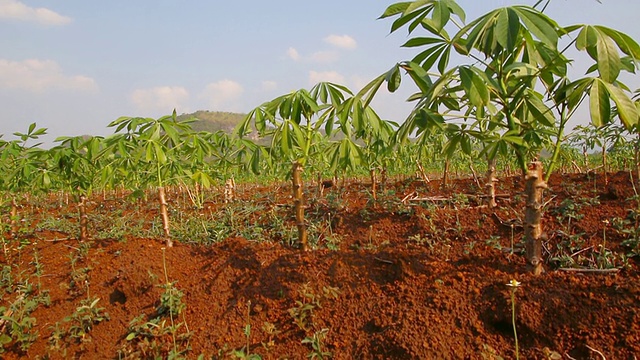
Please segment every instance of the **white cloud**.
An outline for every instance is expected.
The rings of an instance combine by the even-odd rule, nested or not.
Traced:
[[[264,91],[271,91],[276,90],[278,86],[277,82],[273,81],[263,81],[262,84],[261,89]]]
[[[0,59],[0,87],[20,89],[36,92],[40,92],[49,89],[79,90],[88,91],[96,91],[98,87],[93,78],[79,75],[71,76],[64,74],[57,62],[50,60],[29,59],[21,61],[11,61],[4,59]]]
[[[73,20],[70,17],[64,16],[46,8],[36,8],[30,7],[20,1],[14,0],[0,0],[0,18],[11,19],[34,22],[46,25],[64,25],[69,23]]]
[[[330,35],[323,39],[325,42],[337,47],[347,49],[355,49],[357,46],[357,42],[351,37],[347,35]]]
[[[210,110],[219,111],[237,111],[238,109],[237,102],[244,91],[243,87],[238,83],[232,80],[226,79],[208,84],[205,88],[200,97],[206,100]]]
[[[309,83],[312,85],[316,84],[320,82],[331,82],[340,84],[344,84],[345,80],[344,76],[340,74],[335,71],[329,71],[323,72],[309,71]]]
[[[189,99],[189,93],[184,87],[178,86],[161,86],[147,89],[137,89],[131,94],[130,99],[137,107],[140,111],[159,112],[163,114],[168,114],[175,108],[179,113],[188,111],[186,104]]]
[[[300,55],[296,49],[292,47],[290,47],[287,51],[287,56],[291,59],[295,61],[297,61],[300,59]]]
[[[312,54],[309,58],[310,60],[317,63],[328,63],[335,62],[339,57],[338,53],[337,53],[333,51],[319,51]]]

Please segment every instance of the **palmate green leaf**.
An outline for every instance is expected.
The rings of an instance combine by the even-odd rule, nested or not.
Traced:
[[[632,57],[636,61],[640,60],[640,45],[632,38],[628,35],[619,31],[602,26],[594,26],[599,32],[608,36],[615,41],[618,46],[622,52]]]
[[[295,138],[293,142],[294,143],[300,148],[302,148],[305,152],[309,150],[306,148],[307,144],[306,137],[300,126],[296,123],[295,122],[291,122],[292,127]]]
[[[416,0],[416,1],[396,3],[388,7],[379,19],[395,16],[399,16],[392,24],[390,32],[392,33],[408,24],[408,32],[411,33],[419,26],[428,31],[439,36],[449,38],[444,28],[450,20],[452,13],[460,18],[464,24],[465,20],[465,14],[461,7],[453,0]]]
[[[445,40],[439,38],[425,37],[415,37],[417,38],[412,38],[407,41],[402,45],[400,46],[409,48],[423,46],[433,44],[439,44],[446,43]]]
[[[378,19],[381,19],[404,13],[405,11],[411,3],[411,1],[406,1],[408,2],[403,2],[395,3],[387,7],[387,8],[383,13]]]
[[[291,154],[292,144],[292,138],[290,134],[289,124],[290,124],[289,120],[287,120],[281,125],[280,138],[280,147],[285,155],[287,155]]]
[[[591,121],[594,126],[599,128],[609,121],[611,114],[611,110],[609,93],[603,82],[599,79],[594,79],[589,93],[590,99],[590,109]]]
[[[449,8],[445,2],[441,1],[436,1],[434,7],[432,15],[433,25],[439,33],[450,20],[451,12]]]
[[[489,100],[489,90],[487,87],[485,82],[472,70],[465,66],[461,66],[459,69],[459,74],[462,85],[471,103],[476,107],[483,107]]]
[[[325,123],[325,128],[324,126],[325,133],[328,138],[331,138],[333,132],[335,120],[335,115],[334,117],[332,113],[331,115],[327,116]]]
[[[160,144],[156,142],[152,142],[154,150],[155,156],[155,160],[159,163],[164,165],[167,161],[167,157],[165,152]]]
[[[443,151],[447,159],[448,158],[452,158],[462,138],[461,134],[457,134],[452,136],[448,142],[447,142]]]
[[[450,49],[450,46],[444,42],[439,44],[428,48],[417,55],[412,59],[412,62],[420,63],[422,67],[426,70],[430,70],[433,66],[443,55],[446,51],[448,53]],[[439,70],[444,67],[446,67],[446,63],[439,63]],[[447,56],[445,61],[448,61],[448,56]],[[445,71],[441,71],[442,74]]]
[[[466,22],[466,15],[462,7],[461,7],[453,0],[440,0],[444,3],[446,3],[452,13],[456,15],[463,23]]]
[[[599,32],[598,31],[597,42],[597,54],[598,70],[601,78],[606,82],[613,83],[617,78],[620,72],[621,66],[621,62],[619,54],[612,40],[607,36]]]
[[[520,28],[520,21],[515,11],[510,8],[503,8],[500,12],[497,18],[496,29],[495,35],[499,44],[506,49],[513,49],[519,36]]]
[[[455,35],[453,42],[455,43],[462,38],[462,34],[469,33],[465,40],[466,52],[470,53],[472,49],[476,48],[477,49],[486,55],[491,55],[494,49],[484,47],[483,44],[487,44],[487,35],[490,31],[490,29],[494,24],[498,14],[499,14],[499,10],[494,10],[468,24]]]
[[[426,70],[417,63],[413,62],[408,62],[403,66],[407,71],[409,75],[420,90],[423,94],[428,92],[433,85],[433,83]]]
[[[610,97],[616,105],[618,111],[618,115],[620,119],[627,129],[631,129],[638,124],[638,119],[639,115],[638,110],[633,102],[629,96],[620,88],[612,84],[608,83],[602,83],[606,88],[608,92]]]
[[[581,30],[576,39],[576,43],[575,45],[577,49],[583,51],[592,47],[594,50],[597,45],[598,39],[598,35],[596,30],[593,26],[587,25],[583,25]]]
[[[408,6],[403,13],[407,14],[412,12],[426,5],[428,6],[426,7],[430,9],[433,7],[433,3],[434,3],[438,0],[413,0]]]
[[[553,127],[555,123],[555,119],[553,113],[550,108],[545,105],[541,98],[538,94],[531,90],[527,94],[525,98],[529,110],[533,116],[535,120],[546,126]]]
[[[407,24],[407,23],[412,22],[412,23],[409,27],[409,33],[418,26],[422,20],[427,14],[429,9],[423,9],[416,11],[411,12],[407,11],[408,7],[407,8],[401,16],[393,22],[390,30],[390,34],[396,31],[400,28]]]
[[[512,9],[516,12],[518,16],[527,29],[538,39],[553,49],[557,48],[559,26],[551,19],[539,11],[528,6],[514,6]]]

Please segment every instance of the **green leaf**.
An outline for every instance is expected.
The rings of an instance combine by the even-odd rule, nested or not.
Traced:
[[[437,43],[442,43],[446,42],[442,39],[427,37],[415,37],[417,38],[412,38],[407,41],[402,45],[400,46],[409,48],[413,47],[417,47]]]
[[[611,104],[609,98],[609,93],[601,80],[595,78],[589,92],[589,109],[591,113],[591,123],[596,127],[600,127],[609,121],[611,117]]]
[[[391,92],[395,92],[399,87],[401,83],[401,75],[399,69],[399,67],[395,67],[391,72],[387,73],[387,79],[386,77],[388,91]]]
[[[466,15],[463,9],[453,0],[440,0],[445,3],[446,3],[449,8],[454,14],[460,18],[463,23],[466,21]]]
[[[473,105],[477,107],[481,107],[485,105],[489,100],[489,93],[488,89],[485,84],[480,77],[475,74],[472,70],[466,67],[462,66],[459,70],[460,79],[470,101]]]
[[[520,21],[517,14],[510,8],[505,8],[498,15],[496,27],[496,35],[498,43],[505,49],[514,49],[520,30]]]
[[[537,121],[541,123],[546,126],[553,127],[555,123],[555,119],[551,111],[538,96],[534,92],[530,92],[526,98],[527,103],[529,106],[529,110]]]
[[[442,1],[436,1],[432,15],[432,19],[436,30],[441,31],[448,22],[450,18],[451,13],[448,6]]]
[[[616,42],[621,51],[630,56],[636,61],[640,60],[640,45],[632,38],[628,35],[624,33],[602,26],[595,26],[600,32],[607,35]]]
[[[379,18],[379,19],[383,19],[384,18],[389,17],[403,13],[407,8],[411,2],[410,1],[408,2],[401,2],[393,4],[387,7],[387,8]]]
[[[601,33],[598,33],[597,48],[597,54],[598,70],[601,78],[606,82],[613,83],[617,78],[620,72],[621,62],[619,54],[612,40]]]
[[[598,38],[597,33],[594,27],[590,26],[584,26],[580,32],[576,40],[576,48],[581,51],[585,50],[589,48],[595,48],[597,44]]]
[[[552,20],[542,13],[532,8],[525,6],[516,6],[512,8],[519,16],[519,17],[529,31],[538,39],[553,49],[557,49],[558,34],[555,28],[553,28],[558,26]]]
[[[625,94],[623,90],[616,86],[612,84],[606,83],[601,83],[604,84],[608,92],[610,97],[616,105],[618,111],[618,115],[620,119],[627,129],[631,130],[638,122],[638,118],[639,116],[638,111],[633,101]]]

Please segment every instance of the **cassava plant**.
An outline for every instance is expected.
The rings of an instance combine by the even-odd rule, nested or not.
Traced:
[[[50,160],[47,152],[39,147],[41,143],[29,144],[29,141],[36,140],[41,136],[46,134],[46,129],[37,127],[36,123],[30,124],[26,133],[17,132],[13,134],[17,139],[2,143],[0,149],[0,175],[2,190],[8,193],[10,200],[10,231],[13,237],[17,235],[19,228],[18,210],[19,206],[19,197],[23,195],[27,196],[47,189],[51,185]]]
[[[176,179],[182,175],[183,170],[178,160],[178,155],[183,144],[185,135],[191,132],[190,124],[194,120],[177,120],[175,109],[172,115],[164,116],[157,119],[136,117],[122,117],[110,123],[108,127],[116,127],[115,135],[107,139],[108,148],[120,158],[132,157],[137,160],[133,165],[143,164],[149,172],[148,177],[150,183],[156,185],[166,247],[171,247],[173,243],[171,237],[165,185],[167,181]],[[132,172],[139,171],[139,169],[127,169]],[[125,130],[124,134],[119,132]]]
[[[615,103],[620,120],[629,128],[638,122],[638,112],[624,86],[617,79],[621,70],[633,70],[632,61],[624,61],[618,53],[623,52],[632,60],[640,58],[640,46],[628,36],[620,32],[600,26],[578,25],[562,27],[543,12],[546,7],[541,0],[533,6],[516,5],[495,9],[465,24],[466,16],[463,9],[453,0],[433,0],[394,3],[386,9],[380,18],[397,17],[390,28],[392,32],[407,27],[411,35],[420,29],[427,36],[413,36],[405,43],[404,47],[421,48],[421,52],[411,60],[397,64],[389,71],[375,79],[363,89],[371,97],[386,81],[388,90],[394,92],[401,84],[401,71],[405,71],[419,90],[410,100],[417,101],[414,109],[398,131],[400,140],[433,125],[447,128],[450,147],[459,147],[468,154],[470,147],[465,139],[466,135],[474,136],[484,144],[481,154],[487,154],[490,165],[498,149],[507,145],[513,152],[523,175],[527,174],[527,162],[537,157],[541,149],[550,145],[555,137],[554,155],[549,166],[548,177],[553,169],[564,138],[564,125],[585,97],[589,96],[592,121],[597,127],[611,120],[611,103]],[[589,71],[598,71],[598,75],[573,81],[568,79],[566,51],[573,43],[578,50],[584,50],[596,62]],[[577,38],[564,48],[559,47],[559,40],[577,32]],[[463,65],[450,66],[452,54],[463,56]],[[461,132],[466,124],[469,132]],[[453,35],[448,34],[451,29],[456,30]],[[560,120],[556,121],[556,114],[560,114]]]
[[[350,90],[343,86],[325,82],[316,85],[309,90],[303,89],[283,95],[265,103],[250,111],[243,121],[239,125],[234,132],[242,139],[251,132],[254,127],[258,131],[259,137],[271,136],[271,144],[268,155],[282,161],[290,161],[292,186],[296,224],[298,231],[298,240],[303,250],[308,250],[307,232],[304,214],[304,203],[302,175],[304,168],[314,161],[316,155],[324,151],[328,145],[327,137],[322,134],[321,130],[328,134],[332,133],[334,125],[338,121],[346,119],[349,115],[343,105],[346,101],[347,96],[352,95]],[[335,150],[336,157],[342,160],[346,159],[352,163],[359,162],[360,152],[351,139],[347,138]],[[262,147],[254,146],[254,156],[263,155]]]
[[[79,240],[84,241],[88,239],[88,227],[87,200],[98,181],[100,170],[105,167],[99,160],[103,145],[103,138],[99,137],[60,137],[55,140],[61,144],[50,150],[52,158],[54,162],[58,180],[63,184],[63,188],[73,194],[77,202],[80,228]]]

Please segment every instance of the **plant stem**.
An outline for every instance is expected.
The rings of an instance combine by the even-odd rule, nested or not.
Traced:
[[[165,283],[168,288],[166,289],[171,292],[173,297],[173,285],[169,281],[166,262],[166,250],[163,246],[162,251],[162,257],[163,267],[165,278]],[[177,354],[177,347],[175,335],[175,328],[173,314],[174,309],[169,309],[169,312],[171,324],[171,331],[173,346],[174,354]],[[170,303],[173,304],[173,302]]]
[[[516,360],[519,360],[519,346],[517,333],[516,326],[516,318],[515,297],[515,292],[517,288],[513,287],[511,291],[512,316],[512,322],[515,341],[515,346]]]

